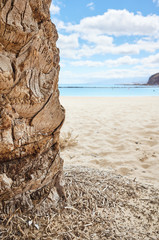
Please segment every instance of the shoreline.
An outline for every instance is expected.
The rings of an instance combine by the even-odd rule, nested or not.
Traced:
[[[129,84],[131,85],[119,86],[121,85],[117,86],[116,85],[112,86],[114,85],[110,86],[105,87],[107,86],[67,86],[69,85],[65,86],[59,86],[59,88],[142,88],[140,87],[144,88],[148,88],[146,87],[151,88],[159,88],[159,85],[145,85],[147,84],[143,85],[133,85]]]
[[[81,98],[88,98],[93,99],[98,98],[96,99],[101,98],[105,99],[107,98],[109,99],[110,97],[116,99],[121,98],[125,99],[126,98],[135,98],[133,99],[139,98],[143,98],[141,99],[146,98],[159,98],[159,96],[148,96],[150,95],[146,96],[137,96],[139,95],[135,96],[64,96],[60,95],[60,101],[62,101],[63,103],[65,97],[65,100],[72,98],[76,98],[74,99]]]

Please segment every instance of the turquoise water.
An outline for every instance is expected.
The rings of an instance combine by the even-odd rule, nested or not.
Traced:
[[[59,84],[60,95],[63,96],[88,96],[93,97],[103,96],[101,97],[108,96],[119,96],[123,97],[132,96],[159,96],[159,85],[157,86],[136,85],[85,85],[87,84],[81,85],[71,85],[61,84],[60,86]]]

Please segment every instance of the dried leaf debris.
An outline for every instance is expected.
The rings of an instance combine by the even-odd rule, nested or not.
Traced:
[[[59,202],[58,209],[53,206],[49,208],[45,215],[39,210],[25,214],[21,213],[19,209],[11,216],[1,214],[0,219],[0,239],[7,240],[18,240],[23,239],[30,240],[53,240],[110,240],[159,240],[159,190],[150,185],[144,185],[120,176],[116,175],[112,172],[108,172],[82,167],[67,167],[65,170],[65,185],[67,200],[65,204],[63,202]]]

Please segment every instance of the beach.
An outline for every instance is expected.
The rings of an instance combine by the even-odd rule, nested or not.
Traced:
[[[159,96],[147,97],[66,97],[61,96],[60,100],[66,111],[66,118],[63,126],[61,130],[61,156],[64,160],[64,166],[68,166],[72,165],[77,166],[84,166],[101,170],[112,171],[116,174],[127,177],[135,181],[138,181],[144,184],[148,184],[158,188],[159,184],[159,117]]]

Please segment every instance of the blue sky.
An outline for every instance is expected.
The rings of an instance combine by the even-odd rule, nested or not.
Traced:
[[[60,84],[77,84],[81,83],[94,84],[101,83],[105,84],[120,83],[146,83],[150,75],[159,72],[159,0],[85,0],[53,0],[50,8],[52,21],[56,24],[59,36],[57,44],[60,50],[60,63],[61,67],[60,74]]]

